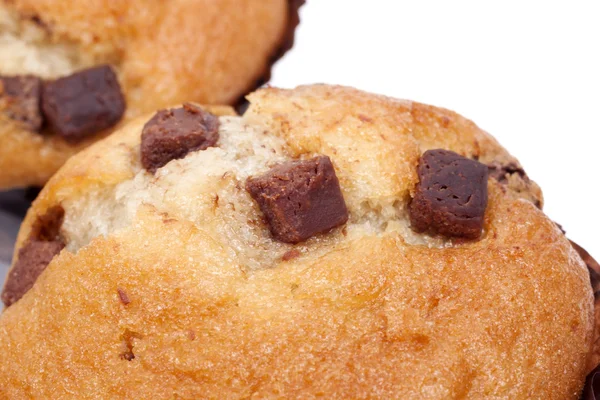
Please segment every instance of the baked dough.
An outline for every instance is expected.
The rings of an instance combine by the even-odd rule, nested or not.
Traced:
[[[109,64],[116,70],[127,104],[124,121],[168,105],[188,101],[197,101],[206,104],[233,104],[243,95],[268,79],[271,65],[292,45],[294,29],[298,22],[298,8],[302,2],[298,0],[117,0],[83,0],[65,1],[43,0],[14,0],[0,2],[0,76],[31,74],[46,79],[53,79],[69,75],[76,71],[102,64]],[[4,105],[0,104],[0,185],[0,189],[44,184],[69,157],[112,131],[106,130],[76,145],[69,144],[46,128],[40,133],[30,131],[1,112]]]
[[[537,206],[543,204],[539,188],[523,174],[520,165],[492,137],[461,116],[441,108],[369,94],[351,88],[319,85],[286,90],[266,88],[249,95],[250,108],[243,116],[221,115],[217,145],[169,162],[153,174],[141,168],[140,143],[143,126],[154,114],[135,119],[115,134],[71,158],[43,190],[28,213],[19,234],[17,250],[23,246],[39,218],[58,205],[65,210],[60,235],[66,246],[23,297],[5,310],[0,319],[0,398],[282,398],[523,399],[527,398],[576,399],[583,386],[594,326],[592,289],[586,266],[557,226]],[[295,245],[274,240],[258,207],[244,187],[247,178],[260,175],[281,162],[310,159],[321,154],[331,158],[349,214],[348,223]],[[453,239],[417,233],[410,228],[407,208],[417,182],[417,162],[424,151],[440,147],[492,166],[512,166],[497,180],[490,174],[483,234],[478,240]]]

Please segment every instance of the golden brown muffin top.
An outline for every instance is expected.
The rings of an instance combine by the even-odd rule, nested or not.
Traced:
[[[247,1],[225,0],[111,0],[43,1],[16,0],[0,3],[0,76],[31,74],[47,80],[59,78],[90,67],[108,64],[115,70],[126,104],[123,122],[161,107],[186,101],[196,101],[205,104],[232,104],[269,78],[271,65],[291,46],[295,26],[298,22],[298,9],[302,0],[255,0]],[[67,143],[45,126],[40,133],[25,128],[5,115],[0,87],[0,139],[3,145],[0,155],[0,189],[31,185],[43,185],[70,156],[114,130],[106,129],[78,143]]]
[[[0,363],[0,393],[9,397],[75,397],[230,398],[483,398],[576,398],[583,384],[593,328],[593,298],[586,267],[557,226],[542,213],[540,189],[521,172],[520,165],[494,139],[471,122],[450,111],[413,102],[396,100],[342,87],[319,85],[288,90],[263,88],[250,96],[251,107],[244,116],[221,115],[217,144],[168,163],[152,174],[141,167],[140,148],[143,126],[153,115],[138,118],[114,135],[73,157],[47,185],[29,212],[19,235],[18,250],[28,240],[39,217],[58,205],[65,211],[60,236],[66,246],[23,297],[0,316],[0,352],[8,362]],[[334,166],[350,219],[343,225],[294,245],[274,240],[258,206],[245,188],[246,180],[291,160],[308,160],[327,155]],[[424,150],[442,148],[510,172],[487,181],[488,198],[482,237],[476,240],[452,239],[413,232],[407,210],[418,182],[417,165]]]

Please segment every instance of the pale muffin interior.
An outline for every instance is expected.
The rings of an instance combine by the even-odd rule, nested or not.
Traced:
[[[84,54],[73,44],[62,43],[53,43],[47,28],[30,18],[22,18],[13,11],[0,4],[0,74],[7,75],[30,74],[49,79],[66,75],[89,64],[84,58]]]
[[[63,204],[66,211],[62,231],[69,251],[76,252],[97,236],[109,236],[132,225],[140,207],[150,205],[164,215],[164,220],[174,219],[192,222],[197,228],[206,232],[225,249],[233,261],[250,269],[272,267],[294,246],[273,239],[261,212],[244,187],[247,178],[265,173],[272,166],[290,160],[285,141],[259,125],[250,123],[242,117],[220,117],[219,140],[217,146],[188,154],[184,159],[172,160],[153,175],[138,166],[134,178],[123,182],[109,189],[88,193],[82,198]],[[399,199],[391,204],[386,205],[363,203],[357,211],[350,208],[350,220],[344,227],[336,228],[330,233],[318,235],[293,247],[302,252],[319,252],[347,236],[359,238],[364,235],[381,235],[391,232],[399,232],[408,243],[440,247],[450,244],[447,240],[414,233],[410,228],[405,201]]]
[[[34,75],[44,79],[53,79],[69,75],[79,70],[105,63],[119,65],[119,58],[115,49],[108,44],[99,42],[90,37],[68,38],[54,32],[52,25],[32,15],[22,15],[0,3],[0,75]]]

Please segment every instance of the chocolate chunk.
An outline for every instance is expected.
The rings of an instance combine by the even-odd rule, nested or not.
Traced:
[[[2,300],[7,307],[17,301],[32,287],[39,276],[51,261],[65,246],[60,237],[59,232],[64,216],[64,209],[60,206],[50,208],[44,215],[38,217],[33,226],[29,237],[19,251],[17,260],[8,274],[4,288],[1,296]]]
[[[316,234],[326,232],[333,228],[344,224],[348,218],[348,213],[331,160],[326,156],[321,156],[305,161],[298,161],[290,162],[274,167],[267,174],[254,178],[249,178],[246,183],[246,189],[258,204],[266,218],[273,236],[278,240],[289,243],[297,243],[305,240]]]
[[[81,71],[45,84],[42,93],[42,109],[51,129],[67,141],[73,143],[80,141],[89,136],[113,126],[121,119],[125,110],[125,101],[118,82],[116,75],[110,66],[105,65]]]
[[[52,241],[59,238],[59,232],[64,219],[64,210],[62,206],[55,206],[48,209],[45,214],[39,216],[32,226],[30,237],[40,240],[47,241]]]
[[[218,117],[191,104],[185,104],[180,108],[158,111],[150,121],[143,128],[141,144],[141,161],[144,168],[152,173],[172,160],[182,158],[191,152],[205,149],[213,146],[217,143],[219,136],[218,130],[219,126]]]
[[[64,244],[59,241],[42,241],[34,239],[29,239],[19,251],[17,262],[15,264],[8,274],[6,283],[2,293],[2,300],[7,307],[19,300],[33,285],[39,276],[46,268],[53,258],[64,248]]]
[[[522,179],[526,181],[530,181],[524,169],[519,165],[513,162],[503,165],[499,163],[495,162],[488,165],[488,172],[489,176],[501,183],[507,183],[508,179],[511,175],[516,174]]]
[[[580,399],[583,400],[600,400],[600,364],[591,372],[587,376],[582,395]]]
[[[488,171],[487,166],[478,162],[461,156],[451,151],[438,149],[426,151],[421,157],[418,168],[418,173],[420,181],[416,187],[416,193],[409,206],[410,218],[413,229],[419,232],[427,231],[453,237],[461,237],[469,239],[477,239],[481,234],[487,202],[487,185]]]
[[[43,123],[43,119],[41,111],[41,101],[42,83],[39,78],[32,76],[26,76],[4,77],[0,77],[0,99],[5,105],[4,111],[8,117],[21,123],[27,130],[39,132]]]

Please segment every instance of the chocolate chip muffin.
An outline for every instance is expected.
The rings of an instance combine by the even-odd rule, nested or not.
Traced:
[[[0,318],[0,393],[7,398],[58,398],[72,396],[90,398],[400,398],[404,399],[503,398],[577,399],[583,387],[594,334],[594,300],[587,267],[556,224],[541,211],[543,195],[515,158],[476,125],[451,111],[413,102],[392,99],[342,87],[319,85],[286,90],[266,88],[249,95],[250,106],[244,116],[187,103],[135,119],[111,136],[75,156],[54,176],[33,204],[20,230],[15,259],[1,298],[8,306]]]
[[[271,65],[292,45],[294,30],[299,21],[298,10],[304,0],[252,0],[243,2],[231,0],[132,0],[128,1],[82,0],[63,2],[48,0],[0,0],[0,172],[0,189],[44,184],[70,156],[108,134],[125,121],[168,105],[190,100],[210,104],[234,104],[246,93],[269,79]]]

